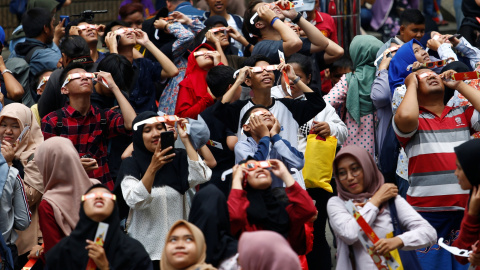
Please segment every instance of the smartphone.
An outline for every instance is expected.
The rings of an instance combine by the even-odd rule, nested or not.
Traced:
[[[165,131],[160,134],[161,136],[161,149],[163,150],[171,146],[172,146],[172,149],[165,154],[168,155],[175,153],[173,149],[175,141],[174,136],[174,132],[172,131]]]
[[[462,35],[457,33],[458,34],[455,34],[448,38],[451,42],[453,39],[454,38],[459,39],[463,36]]]
[[[93,157],[89,154],[84,154],[86,155],[81,156],[81,158],[91,158]]]
[[[64,18],[65,19],[64,26],[65,27],[69,24],[70,20],[69,16],[65,15],[60,15],[60,20],[61,22]]]
[[[118,35],[116,37],[117,46],[119,44],[121,37],[122,36]]]

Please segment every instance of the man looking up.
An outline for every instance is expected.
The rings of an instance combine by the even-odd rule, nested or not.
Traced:
[[[91,178],[96,178],[113,190],[113,182],[109,170],[107,162],[107,146],[105,141],[120,134],[127,134],[132,128],[132,122],[136,115],[132,107],[115,83],[110,73],[104,72],[96,72],[97,82],[113,93],[120,107],[122,114],[117,113],[111,109],[105,111],[91,105],[90,97],[92,93],[94,73],[87,73],[80,64],[71,64],[64,70],[60,79],[63,83],[61,88],[62,94],[67,95],[69,100],[62,109],[50,113],[42,119],[42,132],[45,139],[55,136],[61,136],[70,139],[81,157],[82,164]],[[59,121],[62,125],[57,125]]]
[[[395,132],[409,159],[409,166],[408,170],[410,186],[407,192],[407,200],[437,231],[438,238],[443,237],[446,243],[452,243],[458,233],[468,197],[468,191],[462,190],[454,173],[456,168],[454,147],[470,139],[473,130],[480,131],[480,92],[461,81],[449,81],[454,71],[450,70],[440,75],[428,69],[423,69],[412,73],[405,79],[406,93],[394,117],[393,126]],[[443,249],[429,248],[420,250],[422,269],[466,269],[455,260],[452,254]],[[443,105],[445,86],[456,90],[471,102],[472,106],[451,107]]]

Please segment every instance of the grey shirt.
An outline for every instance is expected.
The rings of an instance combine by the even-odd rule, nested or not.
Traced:
[[[18,236],[14,229],[22,231],[28,228],[32,219],[22,181],[16,168],[10,166],[6,182],[3,188],[3,192],[0,201],[0,228],[4,239],[7,245],[14,244],[18,237]]]

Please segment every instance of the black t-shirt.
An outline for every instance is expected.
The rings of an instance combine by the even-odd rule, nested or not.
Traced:
[[[278,56],[278,51],[284,52],[283,45],[283,40],[264,40],[257,43],[252,51],[252,55],[264,55],[270,58],[273,64],[279,64],[280,60]],[[311,42],[305,38],[301,38],[302,42],[302,48],[297,52],[309,56],[312,54],[310,53],[311,47]]]

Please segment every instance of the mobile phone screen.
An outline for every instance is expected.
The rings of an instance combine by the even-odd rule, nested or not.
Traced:
[[[165,131],[160,134],[161,136],[161,149],[163,150],[171,146],[174,147],[174,135],[173,131]],[[173,154],[174,153],[173,148],[171,150],[167,152],[167,155]]]

